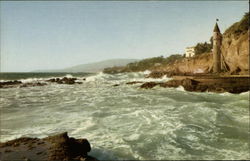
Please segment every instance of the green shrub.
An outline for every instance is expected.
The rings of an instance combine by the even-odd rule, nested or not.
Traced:
[[[171,63],[175,61],[183,58],[183,56],[178,54],[174,54],[176,55],[170,55],[170,56],[165,58],[162,56],[150,58],[144,59],[140,61],[135,62],[127,64],[125,67],[117,67],[105,68],[103,72],[106,73],[112,73],[129,72],[135,72],[149,70],[157,66],[165,65]]]
[[[195,47],[195,55],[198,55],[204,53],[211,52],[212,50],[212,43],[208,43],[207,42],[203,43],[198,43]]]
[[[226,30],[224,33],[225,36],[235,35],[236,37],[243,33],[247,32],[249,27],[249,12],[247,12],[240,21],[235,23],[227,29]]]

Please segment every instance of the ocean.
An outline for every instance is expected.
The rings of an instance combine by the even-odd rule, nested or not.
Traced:
[[[249,134],[249,92],[239,94],[221,93],[222,94],[206,92],[202,93],[196,92],[186,92],[183,87],[173,88],[166,88],[156,87],[152,89],[139,89],[140,84],[127,85],[126,83],[132,81],[140,81],[144,82],[153,81],[166,81],[170,79],[166,77],[159,79],[144,78],[148,71],[135,73],[124,73],[111,75],[102,73],[93,74],[79,73],[0,73],[0,81],[14,80],[15,79],[24,82],[42,82],[49,78],[58,77],[77,77],[83,83],[73,85],[50,83],[46,86],[42,86],[22,88],[12,88],[0,89],[1,129],[1,142],[6,141],[24,136],[29,137],[37,137],[41,138],[67,131],[70,137],[81,138],[87,138],[92,146],[92,150],[89,154],[100,160],[115,160],[119,159],[130,160],[174,160],[179,159],[192,160],[197,159],[204,160],[208,159],[213,160],[250,159]]]

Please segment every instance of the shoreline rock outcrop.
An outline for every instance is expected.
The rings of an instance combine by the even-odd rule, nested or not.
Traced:
[[[4,143],[0,143],[0,160],[31,160],[29,161],[36,160],[42,160],[55,161],[53,160],[70,161],[72,160],[77,161],[83,161],[81,160],[90,161],[97,161],[97,159],[88,155],[91,150],[91,147],[87,139],[77,139],[69,137],[66,132],[56,135],[47,137],[42,139],[36,138],[23,137],[18,139],[11,140]]]
[[[175,87],[183,86],[186,91],[195,92],[211,92],[220,93],[227,92],[237,94],[244,92],[246,92],[250,90],[250,77],[222,77],[210,75],[206,75],[208,76],[195,76],[191,77],[185,76],[177,76],[172,80],[170,80],[166,82],[147,82],[141,85],[140,88],[144,88],[147,89],[152,88],[158,85],[158,86],[166,88],[172,87],[177,88]]]
[[[20,81],[17,80],[11,81],[0,82],[0,88],[13,88],[17,87],[24,88],[22,87],[27,87],[44,86],[49,84],[48,83],[50,83],[65,84],[71,85],[74,84],[82,84],[82,82],[79,82],[75,81],[79,79],[75,78],[70,78],[64,77],[62,78],[54,78],[43,81],[32,82],[24,83]],[[87,79],[84,79],[86,78],[82,79],[83,81]],[[46,83],[44,82],[49,82],[47,83]]]
[[[15,80],[13,81],[0,82],[0,88],[10,88],[21,87],[19,88],[27,87],[42,86],[48,85],[46,83],[40,82],[36,82],[22,83],[21,81]]]
[[[0,88],[8,88],[20,85],[21,84],[23,83],[20,81],[15,80],[13,81],[0,82]]]
[[[128,82],[125,84],[130,85],[141,83],[144,83],[141,81],[130,81],[132,82]]]
[[[64,78],[59,79],[61,78],[53,78],[46,81],[49,82],[61,84],[76,84],[74,83],[82,84],[82,82],[76,82],[77,78],[72,78],[62,77]]]

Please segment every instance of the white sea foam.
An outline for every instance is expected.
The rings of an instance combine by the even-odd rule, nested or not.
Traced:
[[[219,93],[219,95],[224,96],[228,96],[232,95],[232,94],[228,92],[223,92],[225,93]],[[211,92],[210,91],[210,93],[211,93]]]
[[[166,77],[159,79],[145,78],[147,72],[111,74],[99,73],[96,75],[87,77],[83,84],[74,86],[68,85],[50,84],[41,88],[12,88],[9,90],[1,90],[1,128],[5,134],[1,136],[1,142],[22,136],[43,137],[61,132],[68,131],[70,137],[87,138],[92,145],[93,149],[91,154],[101,160],[136,159],[150,160],[155,159],[170,160],[181,159],[191,160],[196,159],[216,159],[217,156],[221,159],[247,159],[249,148],[246,144],[248,140],[247,135],[247,126],[249,121],[248,100],[249,102],[248,92],[241,94],[224,94],[180,92],[185,90],[181,87],[168,89],[162,88],[156,88],[153,90],[140,90],[135,86],[128,86],[125,82],[134,81],[166,81],[170,79]],[[38,81],[39,77],[34,79],[25,79],[22,81]],[[116,82],[119,86],[113,87]],[[220,140],[220,144],[218,149],[218,140]]]
[[[66,74],[65,77],[70,78],[74,77],[70,74]]]
[[[151,73],[151,71],[147,70],[142,73],[146,75],[147,75]]]
[[[35,82],[42,81],[45,79],[43,78],[28,78],[26,79],[21,79],[19,80],[23,83],[30,83]]]
[[[103,80],[105,77],[107,75],[102,72],[101,72],[96,75],[87,77],[86,80],[86,82],[96,81],[99,80]]]
[[[180,86],[176,88],[178,91],[185,91],[184,87],[182,86]]]
[[[250,94],[249,91],[247,92],[243,92],[239,94],[241,95],[249,95]]]

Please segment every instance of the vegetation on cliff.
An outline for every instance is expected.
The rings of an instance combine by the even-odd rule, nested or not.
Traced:
[[[130,63],[123,67],[115,67],[105,68],[103,72],[106,73],[112,73],[129,72],[136,72],[148,70],[152,70],[158,67],[163,65],[167,65],[177,60],[179,60],[183,58],[183,56],[178,54],[175,54],[165,58],[162,56],[150,58],[144,59],[143,60],[131,63]]]
[[[241,75],[249,75],[249,37],[248,33],[249,21],[249,12],[244,15],[242,19],[231,26],[223,33],[223,37],[221,49],[224,62],[228,70],[225,70],[225,74],[234,75],[240,74]],[[156,72],[166,73],[172,75],[182,75],[200,73],[207,73],[211,71],[213,61],[211,52],[209,50],[212,46],[213,42],[210,38],[210,44],[197,44],[197,48],[199,45],[199,50],[200,54],[198,54],[194,57],[188,59],[184,59],[176,62],[172,64],[160,67]]]
[[[195,52],[196,56],[191,58],[186,59],[181,55],[172,55],[166,58],[162,57],[157,57],[145,59],[137,62],[131,63],[123,67],[119,67],[105,68],[104,72],[108,73],[131,72],[135,72],[149,70],[156,72],[158,76],[162,76],[168,73],[173,75],[180,74],[184,75],[188,73],[206,73],[210,71],[212,62],[212,54],[211,54],[213,43],[211,36],[210,42],[198,43],[195,47]],[[223,34],[222,51],[224,58],[226,64],[228,65],[229,73],[240,74],[249,73],[249,64],[248,62],[249,58],[248,37],[247,33],[249,28],[249,12],[247,12],[240,21],[235,23],[227,29]],[[235,43],[230,43],[233,41]]]
[[[242,34],[246,33],[248,31],[249,27],[249,12],[247,12],[240,21],[235,23],[227,29],[226,30],[223,35],[224,36],[228,36],[228,37],[232,35],[235,35],[237,37]]]
[[[228,73],[233,75],[237,74],[244,75],[249,75],[249,13],[250,12],[246,13],[245,14],[241,20],[235,23],[226,30],[223,34],[222,46],[221,51],[222,49],[223,58],[228,70]]]
[[[194,51],[195,49],[195,55],[197,55],[210,52],[212,51],[212,40],[211,43],[203,42],[205,43],[199,43],[195,46]]]

